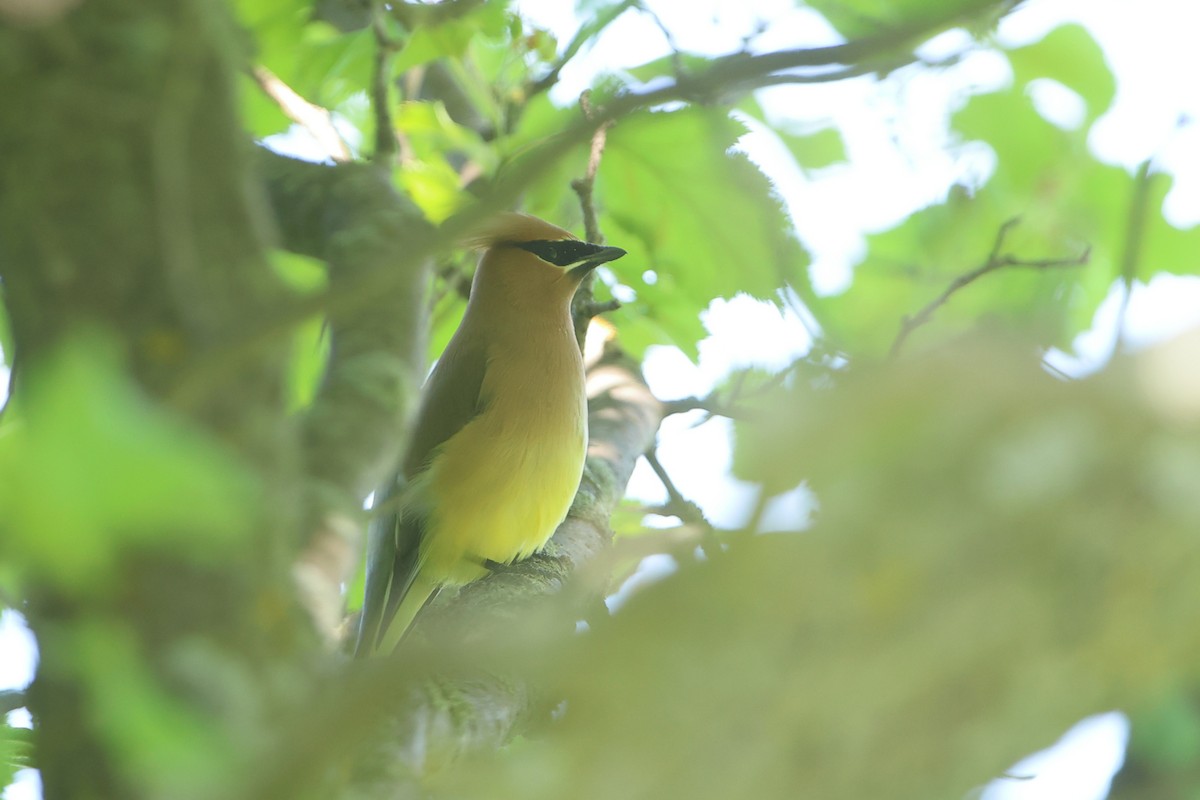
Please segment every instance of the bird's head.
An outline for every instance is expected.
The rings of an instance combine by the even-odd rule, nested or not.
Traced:
[[[506,282],[518,280],[532,285],[545,282],[567,287],[572,293],[585,276],[600,264],[618,259],[627,253],[621,248],[591,244],[580,240],[567,231],[535,217],[518,213],[504,213],[497,216],[469,243],[485,251],[480,264],[480,274],[498,273],[497,277]]]

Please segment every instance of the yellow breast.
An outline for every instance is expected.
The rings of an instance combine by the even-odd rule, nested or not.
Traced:
[[[538,358],[516,357],[501,349],[489,360],[483,387],[484,410],[440,448],[423,480],[428,516],[421,558],[431,577],[452,584],[466,583],[484,576],[487,562],[508,563],[528,556],[540,549],[565,517],[578,488],[586,452],[587,426],[582,362],[573,336],[538,342]]]

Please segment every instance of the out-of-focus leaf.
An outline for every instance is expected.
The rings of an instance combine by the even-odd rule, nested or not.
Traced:
[[[65,674],[86,688],[87,717],[104,725],[105,739],[113,751],[115,765],[133,781],[146,787],[148,796],[190,798],[230,794],[233,771],[213,775],[212,765],[235,763],[234,745],[161,684],[147,664],[133,631],[117,621],[88,620],[57,631],[51,635],[70,637],[70,647],[59,650],[76,654],[73,662],[52,664],[50,668]]]
[[[292,352],[288,373],[289,399],[288,407],[289,413],[295,413],[308,407],[315,397],[326,369],[330,352],[330,338],[325,328],[324,318],[315,317],[297,326],[294,332]]]
[[[1150,706],[1166,691],[1194,686],[1200,655],[1189,612],[1200,599],[1200,551],[1194,545],[1200,498],[1189,488],[1200,465],[1199,419],[1181,426],[1150,413],[1134,379],[1060,382],[1042,373],[1025,342],[983,344],[854,373],[832,390],[781,389],[764,415],[739,427],[738,471],[771,493],[808,478],[821,506],[811,531],[733,539],[719,557],[682,564],[676,574],[643,591],[563,656],[539,650],[547,679],[567,701],[551,736],[460,770],[446,796],[611,799],[630,797],[912,799],[963,797],[1091,712]]]
[[[270,263],[275,272],[290,288],[302,293],[312,293],[326,288],[328,284],[327,268],[324,262],[288,251],[280,250],[272,250]]]
[[[276,102],[266,94],[254,79],[246,75],[241,75],[240,80],[242,91],[240,92],[241,118],[247,130],[254,138],[259,139],[286,131],[292,123],[291,119],[287,116]]]
[[[822,322],[841,348],[860,355],[880,355],[896,337],[902,319],[918,313],[960,277],[985,264],[1007,222],[1019,220],[1005,233],[999,255],[1027,261],[1068,260],[1089,252],[1086,266],[1049,268],[1005,267],[955,293],[916,336],[924,339],[996,321],[1039,334],[1046,344],[1065,346],[1088,325],[1119,272],[1129,228],[1129,211],[1137,189],[1125,170],[1097,162],[1087,146],[1088,128],[1064,131],[1040,117],[1026,91],[1028,82],[1043,77],[1058,79],[1085,96],[1091,109],[1108,105],[1112,79],[1094,44],[1081,41],[1077,28],[1055,33],[1014,53],[1015,84],[1007,89],[974,97],[952,120],[952,127],[968,139],[984,141],[996,154],[996,169],[984,186],[973,193],[955,189],[944,203],[925,208],[891,230],[869,237],[869,259],[856,270],[853,287],[841,296],[819,300]],[[1085,56],[1103,75],[1075,77],[1071,58]],[[1151,211],[1152,219],[1160,219],[1161,201]],[[1163,241],[1171,241],[1170,231],[1163,231]]]
[[[1066,24],[1056,28],[1036,43],[1009,51],[1008,56],[1013,69],[1016,84],[1023,86],[1038,78],[1052,78],[1078,93],[1088,106],[1087,121],[1094,121],[1109,108],[1115,93],[1115,79],[1100,46],[1086,29],[1076,24]]]
[[[81,334],[68,342],[55,357],[27,370],[17,391],[19,417],[0,440],[0,507],[4,507],[4,547],[38,576],[65,591],[84,592],[104,586],[126,543],[154,543],[192,552],[197,560],[220,559],[223,545],[243,536],[253,519],[254,478],[213,441],[142,397],[122,372],[102,336]]]
[[[703,56],[680,52],[661,57],[640,65],[623,71],[641,83],[646,83],[656,78],[667,77],[676,78],[683,74],[693,74],[705,71],[711,66],[711,59]]]
[[[479,163],[486,173],[495,169],[495,157],[491,149],[475,131],[454,122],[441,102],[402,102],[395,111],[394,120],[397,130],[403,132],[416,158],[426,161],[444,161],[450,152],[459,152]]]
[[[470,13],[453,18],[436,25],[425,25],[414,30],[395,60],[395,69],[399,72],[439,58],[461,57],[474,37],[480,35],[496,37],[507,31],[507,13],[504,3],[484,3]]]
[[[845,146],[840,132],[835,128],[823,128],[812,133],[804,134],[794,134],[781,131],[775,132],[802,168],[811,169],[818,169],[846,160]]]
[[[806,4],[823,14],[838,31],[848,39],[888,33],[897,29],[926,22],[945,26],[956,24],[985,28],[991,25],[1002,5],[994,0],[806,0]]]
[[[746,157],[728,150],[745,129],[722,113],[700,108],[681,111],[645,114],[622,121],[609,132],[596,186],[602,210],[601,226],[612,243],[629,250],[629,256],[613,268],[615,272],[654,270],[660,278],[656,284],[639,288],[638,306],[671,333],[674,343],[694,355],[699,324],[692,321],[714,297],[731,297],[739,292],[770,300],[781,287],[806,285],[807,255],[791,232],[791,226],[767,179]]]
[[[436,162],[418,162],[407,165],[399,173],[397,178],[404,191],[432,222],[438,223],[450,216],[466,202],[467,198],[460,190],[458,174],[444,161]]]
[[[1195,699],[1184,692],[1173,691],[1137,714],[1133,721],[1134,736],[1130,746],[1132,756],[1165,771],[1191,766],[1193,770],[1200,761],[1200,709]]]
[[[14,727],[8,724],[6,717],[0,716],[0,787],[7,787],[13,780],[18,770],[33,766],[33,750],[32,731],[26,728]]]
[[[4,286],[0,282],[0,365],[12,366],[15,350],[8,310],[5,300]]]
[[[1148,176],[1149,184],[1146,193],[1144,225],[1142,232],[1142,248],[1139,254],[1136,277],[1147,280],[1156,272],[1165,272],[1182,275],[1200,275],[1200,224],[1186,229],[1177,228],[1166,220],[1162,212],[1164,202],[1173,182],[1168,176],[1153,172]]]

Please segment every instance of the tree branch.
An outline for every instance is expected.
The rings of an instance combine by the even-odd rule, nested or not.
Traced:
[[[599,228],[593,194],[596,175],[606,142],[607,129],[613,124],[612,120],[599,123],[592,135],[588,161],[585,176],[570,183],[579,199],[584,223],[586,241],[595,244],[603,244],[604,238]],[[614,299],[601,303],[596,302],[594,297],[595,275],[593,270],[584,279],[572,299],[572,314],[577,342],[583,349],[589,324],[593,318],[600,314],[620,309],[620,303]],[[584,92],[579,101],[585,118],[592,116],[589,92]]]
[[[262,91],[275,101],[288,118],[305,129],[320,145],[329,159],[339,163],[349,162],[352,158],[348,147],[332,123],[332,114],[326,109],[309,102],[265,67],[259,65],[252,68],[252,74]]]
[[[375,123],[375,146],[371,158],[373,162],[389,170],[394,162],[398,145],[391,104],[392,84],[392,58],[396,45],[387,32],[382,3],[372,0],[371,25],[376,44],[371,79],[371,100]]]
[[[713,527],[697,504],[683,496],[673,482],[657,457],[656,448],[649,448],[644,456],[661,483],[668,496],[668,502],[657,508],[649,509],[651,513],[676,517],[686,525],[693,525],[700,529],[706,536],[713,534]]]
[[[1020,221],[1019,216],[1008,220],[999,228],[987,260],[979,267],[955,278],[940,295],[914,315],[904,317],[901,321],[900,330],[889,351],[889,358],[895,358],[912,332],[928,322],[936,311],[948,302],[955,293],[982,277],[997,270],[1016,267],[1042,270],[1086,265],[1090,257],[1090,248],[1086,248],[1079,256],[1070,258],[1048,259],[1023,259],[1001,253],[1006,236]]]

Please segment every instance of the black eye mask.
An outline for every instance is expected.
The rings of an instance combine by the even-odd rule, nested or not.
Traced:
[[[564,268],[587,263],[597,264],[613,260],[622,256],[626,252],[618,248],[608,247],[575,240],[539,240],[526,242],[515,243],[516,246],[534,254],[544,261]]]

